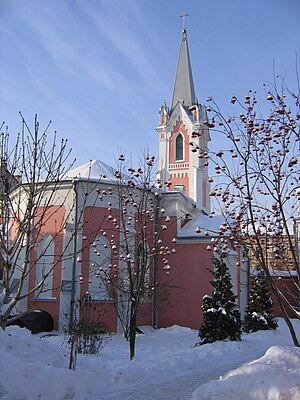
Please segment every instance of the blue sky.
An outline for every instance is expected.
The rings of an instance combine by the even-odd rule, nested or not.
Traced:
[[[67,138],[79,165],[91,159],[100,159],[112,165],[119,148],[134,159],[138,158],[141,150],[148,146],[150,153],[157,155],[158,143],[155,128],[158,123],[158,110],[164,98],[170,104],[181,35],[182,19],[178,16],[184,11],[188,12],[187,31],[196,95],[202,104],[208,96],[214,96],[225,112],[230,112],[228,101],[232,94],[243,95],[250,89],[260,89],[263,82],[273,79],[273,59],[276,64],[276,71],[286,76],[292,87],[295,81],[295,52],[300,53],[300,1],[294,0],[128,0],[0,0],[0,119],[5,121],[13,133],[20,129],[20,118],[17,112],[22,111],[28,123],[33,123],[34,114],[38,113],[42,126],[52,119],[52,130],[56,129],[60,136]],[[217,138],[212,136],[211,146],[217,146]]]

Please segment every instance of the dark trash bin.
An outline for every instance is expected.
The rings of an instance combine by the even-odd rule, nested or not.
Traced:
[[[42,332],[52,332],[54,325],[52,316],[48,312],[39,310],[33,310],[35,311],[30,311],[23,313],[18,316],[12,316],[13,321],[11,323],[8,319],[7,326],[15,325],[22,328],[26,328],[34,334]]]

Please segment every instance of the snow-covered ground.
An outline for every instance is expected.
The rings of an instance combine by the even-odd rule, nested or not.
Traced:
[[[131,399],[135,400],[182,399],[206,400],[223,398],[227,400],[244,399],[300,400],[300,350],[293,347],[289,334],[284,322],[280,320],[280,330],[243,335],[242,342],[218,342],[194,348],[197,338],[197,331],[176,326],[155,331],[148,327],[144,327],[144,335],[137,336],[137,352],[134,361],[129,361],[128,343],[119,335],[115,335],[100,355],[78,355],[77,371],[68,370],[68,350],[62,345],[63,341],[62,336],[52,336],[32,335],[24,329],[10,327],[4,332],[0,331],[0,400],[7,400],[120,400]],[[295,321],[295,326],[300,337],[300,321]]]

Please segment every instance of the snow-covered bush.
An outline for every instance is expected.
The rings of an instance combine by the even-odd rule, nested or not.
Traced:
[[[96,313],[96,308],[86,295],[85,297],[76,304],[76,309],[80,311],[80,318],[74,320],[71,326],[66,327],[65,331],[68,335],[67,343],[72,348],[75,344],[76,350],[79,354],[99,354],[101,351],[111,338],[111,333],[109,333],[107,327],[102,321],[102,316]]]
[[[248,305],[246,309],[245,317],[243,323],[243,330],[248,333],[257,331],[262,330],[277,329],[278,325],[275,317],[272,313],[271,309],[273,304],[264,272],[261,269],[253,280],[252,285],[250,292]]]
[[[215,341],[229,339],[235,341],[241,339],[241,325],[240,312],[236,305],[236,295],[233,294],[230,274],[227,266],[224,260],[225,255],[221,255],[220,258],[214,258],[214,271],[212,272],[214,279],[210,282],[214,289],[211,296],[204,296],[202,308],[203,312],[203,322],[199,332],[200,342],[196,344],[198,345],[215,342]]]

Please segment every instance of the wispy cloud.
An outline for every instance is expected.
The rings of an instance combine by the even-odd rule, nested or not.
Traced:
[[[116,143],[123,148],[136,147],[136,134],[142,137],[141,143],[153,140],[148,131],[154,134],[155,123],[150,122],[156,115],[156,108],[152,109],[147,106],[149,99],[155,98],[159,104],[161,99],[154,96],[157,90],[165,87],[165,93],[169,93],[157,65],[166,63],[167,57],[156,35],[151,33],[136,1],[73,1],[55,0],[47,1],[29,0],[23,1],[13,0],[14,7],[10,7],[9,16],[2,26],[6,33],[6,38],[13,38],[14,47],[11,52],[15,58],[18,53],[19,63],[10,71],[6,70],[6,81],[19,81],[23,88],[20,108],[39,113],[59,123],[61,130],[70,135],[78,150],[93,157],[103,157],[100,152],[103,147],[106,156],[116,148]],[[82,141],[81,132],[85,132],[86,140]],[[10,104],[14,104],[14,96],[11,96]]]
[[[102,59],[100,64],[99,59],[95,59],[95,55],[89,48],[91,41],[84,31],[84,26],[80,26],[76,17],[65,4],[63,1],[55,1],[55,6],[51,7],[47,7],[43,6],[44,3],[37,3],[37,9],[33,8],[31,3],[31,7],[22,7],[22,3],[18,13],[18,17],[25,25],[24,29],[33,33],[33,35],[43,48],[46,54],[44,54],[45,59],[32,59],[32,52],[28,50],[31,45],[29,42],[26,50],[23,42],[23,47],[26,51],[21,55],[26,59],[28,64],[44,64],[53,61],[63,74],[78,76],[77,77],[94,80],[108,90],[115,89],[115,77],[116,71]],[[20,30],[20,36],[18,42],[22,44],[22,33]],[[102,55],[98,51],[98,57]]]
[[[141,31],[137,26],[143,25],[144,21],[140,14],[135,2],[112,3],[100,2],[105,5],[101,12],[97,12],[97,7],[90,2],[86,2],[84,6],[84,11],[94,23],[101,35],[102,40],[109,41],[120,54],[120,59],[126,62],[130,61],[133,75],[137,81],[142,80],[150,87],[154,85],[164,86],[164,83],[158,73],[159,69],[157,68],[158,62],[157,60],[154,62],[147,45],[152,40],[148,27],[145,31],[147,38],[146,42],[143,28],[143,37],[140,37]],[[163,54],[162,48],[158,47],[157,48],[160,55],[159,62],[162,62]]]

